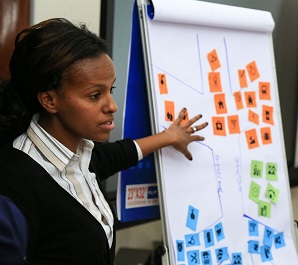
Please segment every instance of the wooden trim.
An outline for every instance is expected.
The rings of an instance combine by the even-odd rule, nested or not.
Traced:
[[[15,38],[18,33],[25,28],[29,26],[30,20],[30,0],[0,0],[0,77],[7,79],[10,77],[9,70],[9,62],[14,48],[14,44]]]

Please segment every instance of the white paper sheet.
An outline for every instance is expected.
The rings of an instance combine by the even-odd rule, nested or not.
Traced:
[[[275,66],[271,35],[274,23],[270,13],[261,11],[239,8],[196,1],[159,1],[154,2],[154,19],[147,18],[150,69],[153,85],[152,90],[154,111],[157,131],[161,131],[170,126],[169,116],[176,117],[182,108],[186,106],[190,118],[199,113],[204,115],[200,122],[209,121],[209,127],[197,133],[205,137],[206,141],[189,144],[189,149],[193,155],[193,161],[188,161],[179,153],[172,148],[164,148],[161,153],[161,170],[163,198],[165,202],[165,218],[168,222],[170,254],[171,264],[198,264],[199,259],[202,264],[241,264],[254,265],[269,262],[276,265],[293,264],[298,263],[293,236],[293,221],[281,123]],[[275,238],[268,243],[264,236],[270,232],[276,236],[282,233],[285,245],[279,248],[275,246]],[[219,73],[221,89],[217,91],[212,91],[209,77],[209,73]],[[226,131],[224,136],[216,135],[214,131],[216,127],[213,120],[222,119]],[[262,178],[251,176],[254,161],[262,162]],[[187,246],[186,235],[197,234],[200,240],[200,246]],[[220,66],[212,70],[208,56],[212,51],[216,51]],[[267,192],[270,183],[280,195],[274,203],[268,199]],[[268,164],[278,166],[277,179],[271,180],[266,166]],[[252,183],[256,183],[260,189],[257,203],[250,198],[253,193],[250,189]],[[262,98],[261,81],[270,84],[270,97]],[[239,133],[232,133],[229,119],[238,116]],[[225,112],[221,113],[216,98],[219,94],[224,95]],[[248,86],[240,88],[239,70],[244,70]],[[253,240],[259,243],[258,253],[250,253],[248,242]],[[249,232],[251,219],[257,223],[258,235],[252,236]],[[235,91],[242,95],[243,107],[238,110],[234,95]],[[246,133],[253,129],[259,145],[254,145]],[[228,253],[226,259],[220,260],[217,251],[226,249]],[[216,229],[220,225],[224,232],[224,238],[216,238]],[[167,92],[161,92],[161,73],[166,81]],[[270,128],[271,143],[262,141],[269,138],[263,132],[263,128]],[[253,80],[250,74],[254,75],[251,63],[255,63],[259,76]],[[173,102],[175,112],[169,113],[166,102]],[[269,105],[271,111],[270,124],[266,119],[266,109]],[[208,245],[209,229],[213,234],[212,244]],[[271,208],[269,217],[266,206],[262,206],[263,201],[269,204]],[[251,107],[248,93],[256,96]],[[252,122],[251,114],[259,119]],[[241,263],[237,263],[237,256],[241,256]],[[178,251],[182,247],[184,256]],[[189,228],[195,223],[196,227]]]

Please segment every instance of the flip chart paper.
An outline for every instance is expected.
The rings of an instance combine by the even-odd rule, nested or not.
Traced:
[[[172,147],[162,149],[159,158],[162,183],[162,194],[165,205],[171,264],[198,262],[202,262],[204,257],[209,259],[209,264],[216,264],[221,257],[228,257],[222,264],[241,264],[254,265],[273,260],[275,265],[283,265],[293,261],[298,262],[292,231],[293,223],[288,187],[278,99],[278,94],[271,35],[274,27],[274,22],[270,13],[262,11],[239,8],[196,1],[157,1],[153,0],[154,8],[150,7],[149,11],[151,18],[146,17],[147,51],[150,56],[149,65],[152,87],[152,103],[155,122],[154,127],[157,133],[168,128],[172,123],[167,113],[176,117],[182,108],[187,108],[189,118],[201,113],[204,117],[195,124],[207,121],[210,125],[205,129],[196,133],[205,137],[205,142],[193,142],[187,147],[193,156],[193,161],[189,161]],[[285,245],[277,250],[272,243],[270,248],[264,244],[264,234],[267,228],[273,229],[275,235],[283,232]],[[187,246],[186,235],[199,234],[200,246]],[[269,182],[279,193],[278,201],[273,202],[266,191]],[[168,94],[160,93],[160,73],[166,74]],[[185,254],[183,262],[177,248],[177,241],[183,239]],[[248,244],[251,240],[259,242],[259,252],[253,254]],[[250,188],[253,180],[259,194],[254,195],[255,190]],[[217,236],[219,225],[223,232],[222,236]],[[263,90],[269,93],[270,89],[270,97],[262,95]],[[254,169],[252,165],[257,165],[257,171],[253,173]],[[224,247],[227,254],[218,250]],[[267,89],[259,83],[264,82]],[[256,119],[250,118],[253,113]]]

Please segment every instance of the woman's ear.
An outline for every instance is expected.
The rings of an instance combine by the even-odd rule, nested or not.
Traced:
[[[44,109],[50,113],[57,113],[56,103],[56,99],[57,95],[55,91],[51,90],[50,91],[40,92],[39,92],[37,96],[40,103],[43,107]]]

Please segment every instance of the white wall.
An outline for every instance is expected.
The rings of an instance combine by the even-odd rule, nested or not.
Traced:
[[[88,29],[95,33],[99,34],[100,26],[100,8],[101,0],[31,0],[31,16],[30,23],[35,24],[44,20],[51,18],[56,18],[58,17],[65,18],[76,24],[83,22],[87,25]]]

